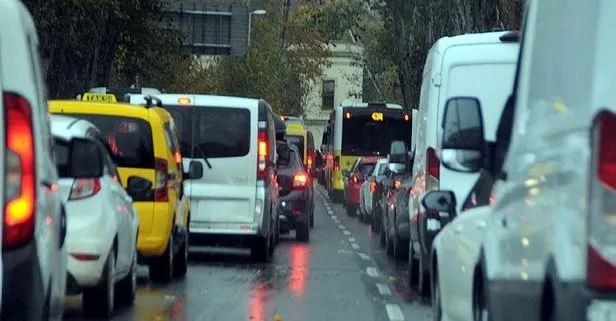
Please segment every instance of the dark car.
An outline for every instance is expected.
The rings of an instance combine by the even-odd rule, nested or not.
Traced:
[[[312,186],[311,179],[306,172],[301,160],[300,152],[294,145],[281,145],[279,149],[280,154],[289,153],[288,161],[284,161],[278,162],[278,178],[280,202],[279,206],[280,230],[281,233],[289,233],[293,228],[296,232],[296,240],[305,242],[309,241],[311,222],[314,222],[314,212]]]

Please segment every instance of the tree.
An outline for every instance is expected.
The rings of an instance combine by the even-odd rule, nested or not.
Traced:
[[[169,66],[183,61],[183,57],[180,52],[180,33],[168,29],[161,23],[162,17],[163,0],[140,1],[135,0],[24,0],[25,5],[29,8],[37,26],[41,45],[40,49],[50,98],[71,97],[93,86],[105,86],[112,84],[126,86],[132,83],[136,75],[141,75],[146,82],[152,82],[159,86],[165,86],[168,79],[172,79],[174,72]]]

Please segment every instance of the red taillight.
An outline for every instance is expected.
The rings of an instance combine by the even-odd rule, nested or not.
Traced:
[[[293,189],[302,189],[306,188],[308,182],[308,178],[306,174],[304,173],[299,173],[295,175],[293,179]]]
[[[16,248],[28,242],[34,236],[34,215],[36,199],[35,186],[35,169],[33,132],[31,107],[27,100],[17,95],[4,93],[3,98],[5,113],[6,158],[5,163],[5,200],[3,227],[3,248]]]
[[[401,186],[401,181],[397,180],[395,180],[394,184],[394,188],[397,189]]]
[[[430,147],[430,148],[427,149],[427,167],[429,175],[433,177],[438,180],[439,179],[440,165],[440,161],[438,158],[434,149]]]
[[[356,176],[352,176],[352,180],[354,184],[355,183],[357,184],[359,182],[359,178]]]
[[[616,289],[616,241],[616,202],[614,202],[616,189],[616,143],[613,139],[616,135],[616,115],[610,112],[602,111],[594,121],[592,140],[593,153],[592,164],[593,168],[590,180],[590,192],[588,198],[588,226],[587,265],[587,286],[594,289]]]
[[[335,172],[339,172],[340,170],[340,156],[335,156],[334,159],[334,170]]]
[[[155,175],[154,198],[154,202],[168,202],[168,183],[169,179],[168,170],[168,164],[166,160],[159,158],[155,158]]]
[[[370,183],[370,192],[373,193],[376,189],[377,183],[373,181],[373,182]]]
[[[69,200],[77,200],[87,198],[95,195],[99,192],[101,188],[100,181],[98,178],[79,178],[74,181],[69,198]]]
[[[182,162],[182,157],[180,152],[175,152],[174,155],[174,157],[176,164],[181,164]]]
[[[258,135],[258,144],[257,149],[258,147],[257,172],[257,179],[262,180],[266,178],[267,174],[267,159],[269,151],[268,140],[267,133],[263,130],[259,130]]]
[[[596,147],[598,151],[597,178],[608,187],[616,190],[616,144],[613,139],[616,135],[616,116],[613,114],[603,113],[598,116],[599,126],[598,141]]]
[[[308,150],[307,157],[307,164],[308,168],[312,168],[313,162],[313,155],[312,150]]]

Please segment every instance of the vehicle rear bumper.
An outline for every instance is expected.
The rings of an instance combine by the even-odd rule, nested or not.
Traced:
[[[19,249],[2,252],[3,267],[2,302],[0,315],[2,316],[2,320],[37,320],[41,319],[42,311],[45,305],[45,287],[42,280],[35,242],[33,242]]]
[[[284,196],[280,197],[280,205],[278,211],[281,228],[284,231],[294,229],[296,224],[300,222],[302,223],[307,222],[309,218],[308,196],[307,191],[303,190],[294,191]]]

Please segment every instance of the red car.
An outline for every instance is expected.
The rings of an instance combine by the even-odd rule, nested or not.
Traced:
[[[358,208],[360,197],[360,189],[362,184],[372,171],[378,159],[383,158],[376,156],[368,156],[360,158],[355,167],[352,168],[351,172],[342,173],[344,176],[348,177],[348,182],[346,188],[346,199],[345,206],[348,216],[354,216]]]

